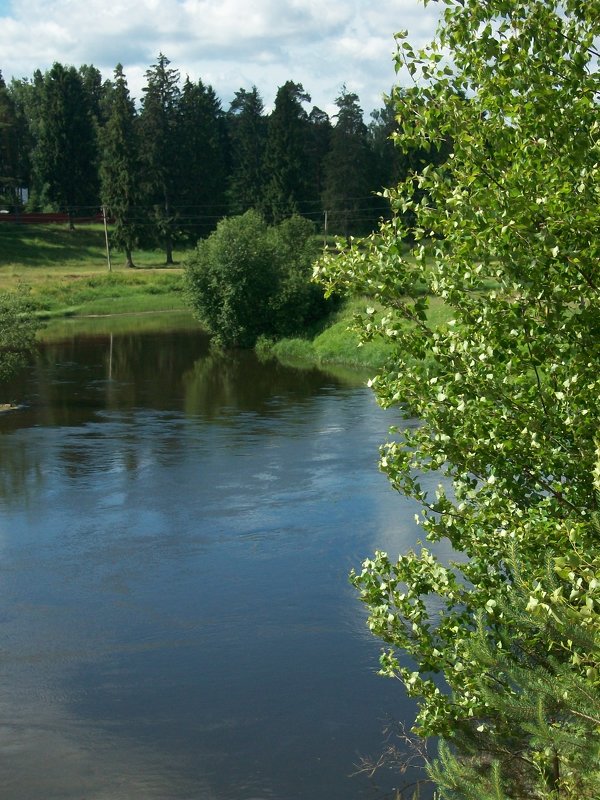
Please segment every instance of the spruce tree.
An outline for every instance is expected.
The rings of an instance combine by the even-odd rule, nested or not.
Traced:
[[[326,112],[315,106],[309,114],[309,126],[307,148],[308,170],[308,178],[307,197],[310,204],[304,214],[316,222],[321,216],[323,208],[322,197],[325,186],[325,161],[331,145],[332,125],[329,116]]]
[[[112,236],[117,247],[124,251],[126,267],[134,267],[132,252],[138,242],[139,234],[140,197],[141,193],[140,148],[137,126],[137,116],[134,103],[130,95],[122,65],[118,64],[114,72],[114,81],[107,93],[103,112],[107,119],[101,131],[101,198],[106,212],[113,220]]]
[[[164,245],[167,264],[173,264],[173,240],[176,230],[176,205],[178,198],[179,155],[178,148],[179,105],[180,101],[179,72],[169,66],[170,60],[160,52],[156,63],[145,72],[147,84],[143,90],[142,106],[140,120],[142,162],[144,171],[145,202],[153,209],[148,222],[154,237]]]
[[[213,230],[221,217],[225,216],[226,157],[224,137],[223,113],[220,102],[211,86],[205,86],[200,80],[194,84],[187,78],[184,84],[179,103],[178,144],[178,190],[177,203],[180,208],[180,224],[187,236],[195,242],[199,236],[206,236]]]
[[[9,206],[13,206],[17,198],[16,190],[19,184],[18,132],[18,124],[15,106],[0,71],[0,202]]]
[[[267,178],[263,202],[263,211],[268,219],[277,222],[303,210],[302,202],[309,195],[308,176],[308,156],[309,128],[308,115],[302,104],[311,100],[300,84],[288,80],[277,92],[273,111],[269,118],[265,160],[265,167]]]
[[[78,72],[81,78],[83,89],[86,95],[88,106],[94,119],[99,126],[103,121],[103,106],[106,92],[110,87],[109,82],[103,82],[100,70],[93,65],[85,64],[79,67]]]
[[[235,214],[241,214],[250,209],[262,207],[266,179],[265,172],[265,152],[267,125],[267,120],[264,114],[264,104],[257,89],[254,85],[250,91],[242,89],[236,92],[227,115],[227,125],[231,147],[231,169],[227,193],[230,211]]]
[[[41,106],[38,124],[38,138],[34,158],[36,171],[46,199],[58,209],[86,214],[97,213],[99,202],[98,147],[95,123],[81,77],[74,67],[66,67],[58,62],[43,77],[40,94]]]
[[[9,86],[9,92],[15,108],[17,131],[17,150],[18,170],[21,186],[28,189],[27,205],[31,208],[38,208],[38,199],[42,196],[42,187],[40,187],[38,177],[34,168],[34,154],[39,132],[40,119],[42,103],[41,97],[43,81],[42,73],[38,69],[34,74],[33,79],[13,79]]]
[[[345,85],[335,102],[338,108],[336,123],[332,130],[330,148],[324,162],[324,178],[323,205],[329,213],[334,230],[347,236],[352,232],[368,230],[372,228],[373,218],[373,206],[371,195],[373,189],[371,175],[371,157],[366,126],[363,119],[363,112],[356,94],[347,90]]]

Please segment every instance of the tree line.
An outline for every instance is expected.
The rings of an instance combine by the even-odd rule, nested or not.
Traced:
[[[329,231],[346,235],[369,232],[389,209],[388,202],[376,193],[404,178],[415,165],[432,157],[421,150],[402,152],[390,141],[397,124],[394,104],[387,99],[366,124],[358,95],[343,86],[336,100],[337,111],[333,118],[315,106],[301,84],[288,80],[277,91],[272,111],[267,114],[258,88],[239,89],[226,111],[211,85],[182,78],[166,56],[161,54],[147,70],[139,108],[131,96],[123,68],[119,63],[109,81],[93,65],[67,66],[57,62],[44,73],[37,69],[32,78],[14,79],[7,85],[0,74],[0,203],[9,208],[26,206],[27,210],[69,211],[75,216],[103,206],[114,221],[114,238],[131,266],[134,249],[141,244],[160,244],[165,250],[167,263],[172,262],[173,243],[182,237],[194,241],[212,232],[220,219],[255,209],[271,224],[297,214],[325,224]]]

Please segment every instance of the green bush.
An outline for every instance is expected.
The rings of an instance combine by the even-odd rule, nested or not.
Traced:
[[[312,223],[300,217],[291,218],[274,227],[268,226],[257,212],[250,210],[243,215],[223,220],[209,237],[199,243],[194,254],[188,259],[185,270],[187,291],[192,307],[220,344],[227,346],[252,347],[260,335],[275,338],[300,332],[326,312],[327,306],[322,290],[311,283],[312,264],[319,252]]]

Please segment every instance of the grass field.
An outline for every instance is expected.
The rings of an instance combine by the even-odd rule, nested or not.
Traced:
[[[13,291],[20,287],[28,289],[34,310],[41,317],[159,311],[185,308],[181,265],[189,249],[175,252],[176,266],[166,268],[163,253],[157,250],[138,251],[134,253],[136,268],[128,269],[123,266],[124,259],[121,253],[112,253],[112,272],[108,270],[103,226],[99,225],[81,225],[71,232],[62,224],[22,225],[0,223],[0,291]]]

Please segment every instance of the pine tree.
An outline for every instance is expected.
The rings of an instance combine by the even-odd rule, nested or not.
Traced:
[[[140,118],[142,164],[144,168],[146,202],[154,208],[150,222],[153,233],[164,245],[167,264],[173,264],[173,239],[176,229],[176,214],[174,206],[177,200],[178,190],[177,180],[180,173],[178,166],[178,135],[180,92],[179,85],[179,72],[169,66],[170,60],[160,52],[156,63],[145,72],[147,84],[143,90],[142,108]]]
[[[137,243],[139,234],[140,170],[139,138],[137,128],[137,116],[133,100],[130,96],[126,78],[121,63],[114,70],[114,81],[107,94],[104,109],[107,121],[101,131],[101,143],[102,147],[100,172],[101,182],[101,199],[107,213],[114,221],[112,234],[116,245],[124,251],[127,267],[133,267],[132,251]]]

